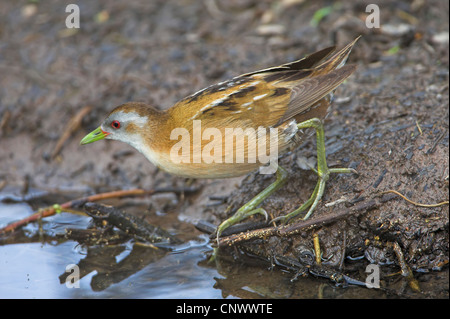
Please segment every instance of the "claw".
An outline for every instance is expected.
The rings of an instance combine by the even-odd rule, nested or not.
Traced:
[[[261,214],[265,217],[265,221],[267,221],[269,216],[266,210],[262,208],[257,208],[246,212],[245,210],[238,210],[235,215],[221,223],[217,228],[217,234],[216,239],[217,243],[219,242],[219,238],[222,232],[227,228],[248,217],[255,214]]]
[[[287,215],[283,215],[285,216],[279,216],[271,220],[269,223],[270,224],[277,222],[281,222],[282,224],[286,224],[288,222],[289,218],[288,219]]]
[[[255,209],[252,213],[252,214],[256,214],[258,213],[264,215],[266,223],[268,220],[268,218],[269,216],[266,210],[262,208],[257,208],[259,209]],[[249,215],[250,217],[250,214]]]
[[[275,217],[271,222],[281,222],[285,225],[293,218],[307,209],[308,210],[303,219],[308,219],[315,209],[322,197],[325,189],[325,185],[331,173],[358,173],[354,168],[328,168],[326,161],[325,142],[322,122],[318,118],[313,118],[297,125],[299,129],[308,128],[315,128],[317,137],[317,169],[310,167],[318,176],[318,181],[312,194],[308,200],[296,210],[284,216]],[[278,166],[276,181],[256,196],[249,202],[238,210],[233,216],[221,223],[217,229],[217,235],[216,237],[217,243],[223,230],[237,223],[251,215],[256,214],[263,214],[267,222],[268,218],[268,213],[262,208],[256,208],[269,196],[281,187],[287,181],[288,173],[282,168]]]
[[[275,182],[274,182],[269,186],[257,195],[249,202],[240,208],[234,215],[223,222],[218,226],[216,239],[218,243],[220,235],[225,229],[254,214],[260,214],[264,215],[266,222],[269,217],[267,212],[262,208],[256,208],[269,196],[285,184],[288,176],[287,171],[282,168],[283,167],[278,167],[276,174],[277,177]]]

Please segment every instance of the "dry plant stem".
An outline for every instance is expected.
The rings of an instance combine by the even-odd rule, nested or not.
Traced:
[[[63,134],[61,136],[52,152],[51,157],[52,159],[56,157],[59,153],[63,146],[65,142],[80,125],[81,122],[85,115],[89,113],[91,111],[92,107],[90,106],[86,106],[80,110],[70,121],[67,125],[65,130]]]
[[[232,246],[237,244],[243,242],[257,238],[266,238],[270,236],[274,236],[285,237],[297,234],[307,227],[317,227],[334,222],[353,214],[368,212],[378,207],[378,203],[374,199],[364,202],[350,209],[346,208],[339,210],[338,212],[315,218],[316,219],[303,220],[293,224],[277,226],[254,230],[242,233],[230,235],[230,236],[219,238],[218,247],[223,247]]]
[[[414,277],[413,272],[406,262],[402,251],[400,245],[396,242],[392,242],[394,243],[389,243],[397,257],[399,265],[401,269],[401,275],[407,278],[410,288],[414,290],[416,292],[421,292],[420,286],[418,281]]]
[[[406,201],[416,206],[423,207],[431,208],[433,207],[437,207],[450,204],[449,203],[449,201],[445,201],[435,204],[423,204],[415,202],[407,198],[403,195],[397,191],[393,190],[388,190],[383,192],[380,194],[393,193],[399,196],[405,200]]]
[[[313,236],[314,247],[316,263],[317,265],[321,265],[321,252],[320,248],[319,235],[316,233],[314,233]]]

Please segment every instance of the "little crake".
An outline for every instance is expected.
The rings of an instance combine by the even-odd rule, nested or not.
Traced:
[[[312,128],[316,131],[317,143],[317,169],[318,181],[311,198],[293,212],[276,219],[286,222],[300,213],[308,209],[304,219],[309,217],[322,197],[330,173],[350,173],[356,171],[346,168],[328,168],[325,156],[324,132],[321,120],[326,116],[335,89],[356,70],[356,65],[344,65],[357,39],[356,39],[333,55],[334,47],[326,48],[297,61],[238,76],[230,80],[213,85],[183,99],[166,111],[161,111],[143,103],[130,102],[115,108],[98,128],[82,139],[81,144],[87,144],[102,139],[114,139],[128,143],[140,152],[151,162],[160,168],[174,175],[195,178],[223,178],[244,175],[266,164],[261,157],[251,155],[269,153],[269,147],[275,143],[277,147],[277,157],[297,147],[302,140],[305,129]],[[278,166],[276,170],[276,181],[238,210],[233,216],[222,223],[217,230],[218,237],[223,230],[255,213],[267,214],[259,205],[286,182],[288,177],[286,171]],[[212,153],[216,156],[214,161],[193,160]],[[276,134],[258,135],[261,129],[275,131]],[[184,149],[179,147],[180,139],[186,132]],[[201,122],[201,132],[195,132],[195,124]],[[230,128],[235,134],[229,139]],[[174,160],[174,148],[179,156]],[[194,138],[200,133],[201,138]]]

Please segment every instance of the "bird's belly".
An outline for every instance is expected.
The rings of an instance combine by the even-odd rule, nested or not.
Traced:
[[[280,134],[274,136],[268,135],[262,141],[258,139],[252,142],[248,140],[238,143],[238,138],[230,144],[233,147],[228,147],[226,140],[223,144],[218,143],[219,147],[213,146],[207,143],[201,145],[197,148],[192,142],[185,147],[179,146],[179,141],[170,141],[163,150],[155,151],[155,148],[143,147],[144,143],[140,143],[135,146],[148,160],[161,169],[174,175],[190,178],[225,178],[241,176],[253,171],[263,166],[266,166],[259,171],[264,174],[274,174],[279,163],[277,158],[298,144],[297,128],[294,120],[293,122],[279,127]]]
[[[154,151],[149,148],[144,149],[140,148],[139,150],[149,161],[162,170],[174,175],[189,178],[209,178],[213,179],[218,178],[227,178],[241,176],[246,174],[255,170],[263,164],[257,161],[251,162],[246,161],[242,163],[235,163],[237,162],[228,163],[223,161],[215,162],[213,161],[209,163],[205,162],[204,159],[199,159],[191,157],[186,159],[174,157],[167,153],[159,153]]]
[[[175,165],[170,165],[158,166],[163,170],[174,175],[189,178],[208,178],[212,179],[223,178],[228,178],[240,176],[244,175],[257,169],[262,165],[259,163],[180,163]]]

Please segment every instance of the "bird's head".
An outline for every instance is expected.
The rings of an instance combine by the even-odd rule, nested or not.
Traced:
[[[98,128],[88,134],[81,140],[80,145],[88,144],[103,139],[112,139],[122,141],[134,146],[136,142],[141,142],[143,130],[144,132],[147,126],[148,128],[149,116],[154,110],[147,105],[142,103],[127,103],[117,107],[112,111]]]

